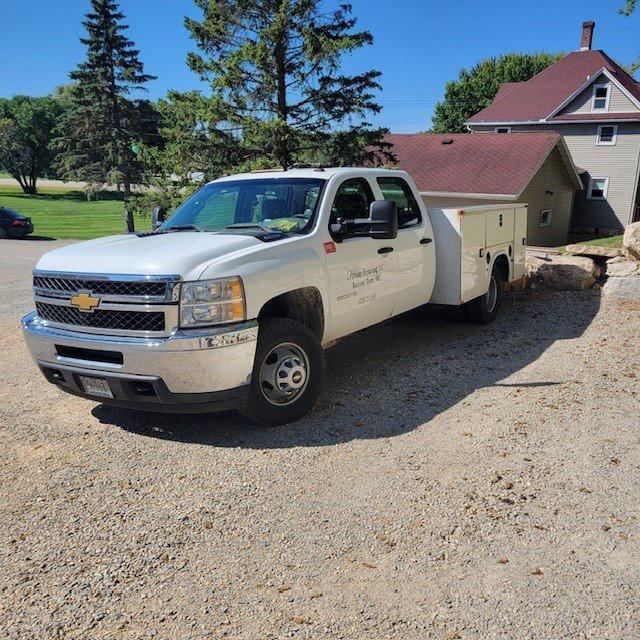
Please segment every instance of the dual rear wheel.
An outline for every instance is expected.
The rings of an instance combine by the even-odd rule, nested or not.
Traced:
[[[483,295],[469,302],[465,306],[465,312],[468,319],[472,322],[478,324],[489,324],[494,321],[498,314],[501,306],[505,287],[505,278],[502,271],[498,266],[494,266],[490,278],[487,292]]]

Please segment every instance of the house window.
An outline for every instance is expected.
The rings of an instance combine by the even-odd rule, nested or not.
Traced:
[[[610,84],[598,84],[593,86],[592,102],[591,109],[593,111],[608,111],[609,107],[610,93]]]
[[[540,222],[539,226],[541,227],[545,227],[550,225],[552,220],[552,211],[549,209],[545,209],[547,210],[542,210],[540,216]]]
[[[616,125],[601,125],[597,127],[596,145],[615,145],[617,136],[618,126]]]
[[[499,133],[511,133],[511,127],[507,126],[503,126],[501,127],[495,127],[494,132]]]
[[[603,200],[607,198],[609,179],[608,177],[594,177],[590,178],[588,190],[587,198],[593,200]]]

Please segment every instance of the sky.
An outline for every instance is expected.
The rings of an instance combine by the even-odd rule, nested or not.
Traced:
[[[456,78],[460,68],[469,68],[481,59],[510,52],[567,51],[578,50],[582,21],[596,20],[594,48],[602,49],[623,65],[634,62],[640,52],[640,12],[628,18],[617,14],[625,0],[372,0],[351,0],[359,28],[368,30],[374,35],[374,45],[362,49],[345,59],[343,69],[351,74],[374,68],[381,71],[383,89],[378,99],[384,110],[371,121],[398,133],[428,129],[435,104],[443,97],[445,82]],[[82,20],[90,0],[0,0],[2,19],[0,26],[0,96],[8,97],[15,94],[44,95],[68,80],[68,74],[85,55],[79,38],[83,33]],[[121,0],[120,5],[130,27],[128,35],[140,50],[146,71],[159,77],[149,85],[149,98],[160,98],[169,90],[207,89],[185,65],[185,55],[194,48],[183,26],[183,16],[199,17],[193,0]],[[323,1],[328,8],[338,2]]]

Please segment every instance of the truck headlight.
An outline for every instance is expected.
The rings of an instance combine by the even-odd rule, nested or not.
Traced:
[[[222,324],[246,320],[246,309],[243,285],[240,276],[231,277],[182,283],[180,297],[180,326],[185,328]]]

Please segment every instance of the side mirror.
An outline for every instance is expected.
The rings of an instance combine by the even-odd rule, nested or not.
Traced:
[[[352,219],[338,218],[337,222],[331,225],[331,233],[334,239],[338,242],[350,237],[370,237],[376,239],[396,239],[398,231],[398,219],[397,202],[389,200],[373,201],[370,206],[369,218],[360,218]]]
[[[370,237],[377,239],[395,239],[398,234],[398,215],[397,202],[390,200],[373,201],[370,206],[370,221],[371,225],[369,233]]]
[[[152,230],[156,231],[166,219],[166,208],[160,206],[156,206],[152,212]]]

